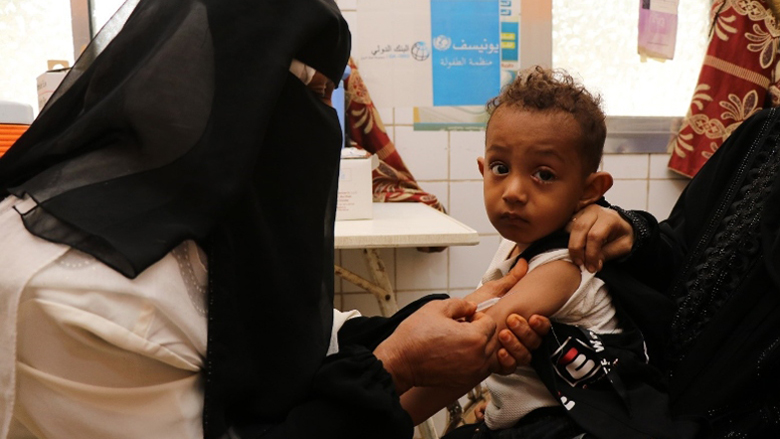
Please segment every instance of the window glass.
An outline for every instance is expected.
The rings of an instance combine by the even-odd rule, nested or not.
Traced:
[[[663,61],[652,59],[642,60],[637,52],[639,0],[588,2],[577,0],[553,0],[553,66],[565,69],[578,78],[591,90],[602,94],[607,116],[683,116],[687,113],[707,46],[710,2],[706,0],[679,1],[677,35],[674,59]]]
[[[36,78],[47,69],[47,60],[65,60],[72,65],[74,53],[70,2],[63,0],[0,0],[0,60],[0,100],[10,101],[28,104],[32,107],[34,113],[38,114],[38,106]]]
[[[101,27],[105,24],[124,2],[126,0],[91,0],[90,3],[92,25],[93,31],[93,35],[99,31]]]

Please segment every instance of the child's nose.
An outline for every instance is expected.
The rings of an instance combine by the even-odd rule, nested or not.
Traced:
[[[507,179],[503,196],[503,200],[507,203],[511,204],[518,203],[525,203],[527,200],[527,194],[525,188],[525,182],[519,177],[515,177]]]

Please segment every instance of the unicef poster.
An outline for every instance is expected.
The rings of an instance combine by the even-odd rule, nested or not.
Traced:
[[[500,45],[498,1],[482,0],[430,0],[431,16],[432,55],[431,60],[433,83],[433,106],[481,105],[500,90]]]
[[[428,114],[437,119],[437,126],[448,123],[449,114],[467,115],[470,124],[474,118],[482,118],[481,109],[488,99],[496,95],[507,78],[502,78],[502,70],[516,69],[519,45],[517,28],[519,12],[519,0],[358,0],[358,31],[355,40],[355,55],[362,75],[368,86],[374,101],[379,107],[437,107],[416,114]],[[459,109],[437,113],[436,108],[453,106],[479,106],[475,109]]]

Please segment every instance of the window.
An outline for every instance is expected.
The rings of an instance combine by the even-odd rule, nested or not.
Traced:
[[[710,0],[680,1],[678,9],[678,25],[674,59],[670,60],[641,59],[637,53],[639,0],[612,2],[585,2],[570,0],[552,0],[552,63],[554,67],[564,68],[584,83],[588,89],[601,94],[607,116],[608,137],[605,146],[605,152],[665,152],[669,140],[678,129],[689,108],[708,43]]]
[[[72,64],[74,56],[73,32],[71,28],[71,3],[63,0],[6,0],[1,2],[0,15],[0,59],[0,100],[29,104],[37,115],[38,109],[36,78],[46,70],[48,60],[64,60]]]
[[[707,46],[710,2],[706,0],[690,1],[680,1],[678,12],[678,28],[674,59],[663,62],[653,59],[641,60],[637,52],[639,1],[586,2],[570,0],[553,0],[552,5],[553,66],[567,69],[572,74],[578,76],[588,88],[601,93],[604,99],[606,112],[611,116],[670,116],[683,117],[687,113]]]
[[[94,36],[119,8],[126,0],[89,0],[90,15],[92,34]]]

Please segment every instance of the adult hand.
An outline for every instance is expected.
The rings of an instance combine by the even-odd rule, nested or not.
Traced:
[[[478,304],[490,299],[502,297],[527,273],[528,263],[523,259],[519,259],[514,266],[505,276],[499,279],[488,282],[484,284],[478,289],[466,296],[465,300]]]
[[[454,298],[440,301],[433,301],[422,307],[402,322],[391,335],[374,350],[375,356],[382,361],[385,368],[393,376],[398,393],[401,394],[413,386],[434,386],[468,388],[476,384],[489,374],[498,346],[498,342],[495,336],[496,324],[491,318],[481,313],[475,316],[476,304],[461,299]]]
[[[540,346],[543,338],[550,330],[551,324],[548,318],[538,315],[534,315],[528,320],[517,314],[510,314],[507,318],[506,324],[507,328],[500,331],[498,337],[502,347],[497,351],[496,358],[497,362],[493,372],[506,375],[514,372],[519,365],[529,365],[532,356],[531,352]]]
[[[634,242],[634,235],[632,226],[615,211],[598,205],[592,204],[577,212],[566,226],[566,230],[570,232],[569,251],[573,262],[577,265],[583,265],[591,272],[599,271],[603,266],[603,262],[626,255],[632,250]]]

